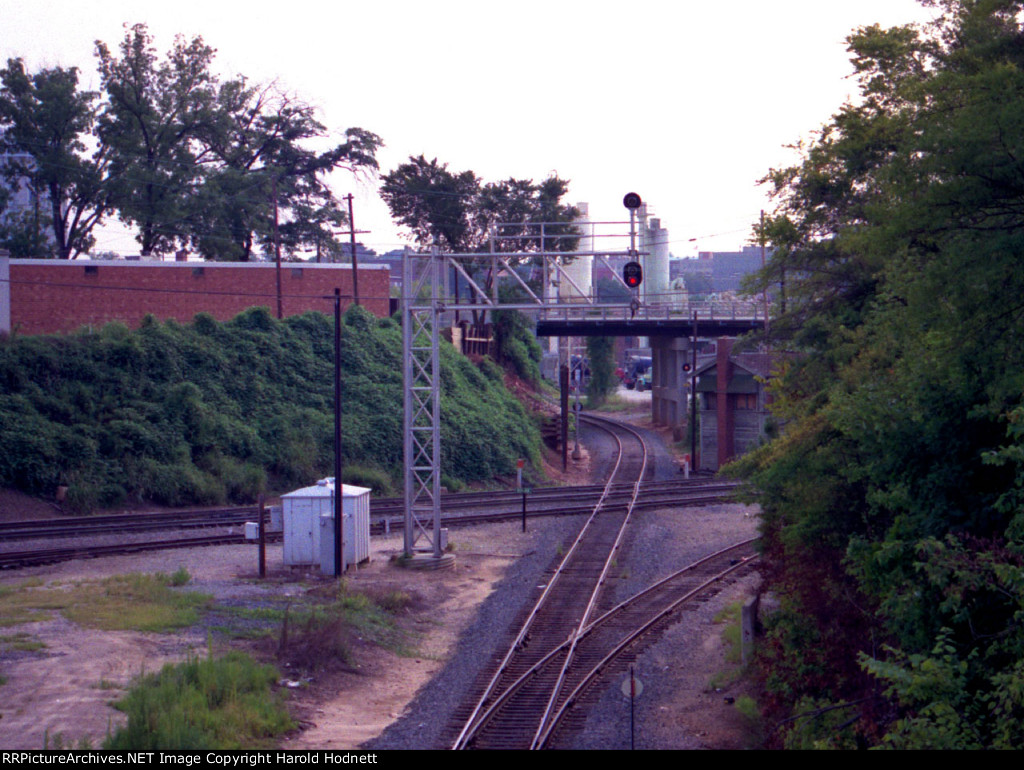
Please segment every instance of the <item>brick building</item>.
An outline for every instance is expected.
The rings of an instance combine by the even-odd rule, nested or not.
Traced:
[[[697,367],[697,393],[701,396],[700,413],[700,468],[716,470],[729,461],[757,447],[766,439],[766,429],[770,415],[768,408],[769,398],[764,385],[778,359],[773,354],[749,352],[732,354],[733,339],[718,338],[715,358]]]
[[[10,259],[0,256],[0,332],[27,334],[67,333],[84,326],[98,328],[113,320],[136,328],[147,314],[188,323],[201,311],[225,322],[249,307],[265,306],[277,313],[277,272],[275,263],[192,262]],[[340,289],[344,308],[353,301],[352,270],[350,265],[304,263],[285,263],[281,270],[281,303],[284,316],[296,315],[312,310],[332,314],[334,291]],[[360,303],[379,318],[389,314],[389,271],[386,266],[360,266],[358,276]]]

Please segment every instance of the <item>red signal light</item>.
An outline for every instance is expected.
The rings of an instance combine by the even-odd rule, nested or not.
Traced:
[[[643,278],[643,272],[640,263],[632,261],[625,264],[623,268],[623,282],[630,288],[636,288],[641,285]]]

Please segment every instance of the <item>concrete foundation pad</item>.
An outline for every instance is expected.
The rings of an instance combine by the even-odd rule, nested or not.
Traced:
[[[435,570],[450,569],[455,566],[456,558],[454,554],[450,553],[446,553],[438,557],[427,554],[415,554],[411,557],[401,560],[401,564],[407,568],[422,570]]]

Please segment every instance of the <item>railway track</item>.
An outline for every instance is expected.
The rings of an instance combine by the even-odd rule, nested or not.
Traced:
[[[217,509],[179,511],[164,513],[138,513],[80,517],[64,517],[14,522],[0,522],[0,538],[4,541],[113,534],[240,525],[256,519],[258,507],[250,505]],[[522,494],[514,492],[446,494],[441,497],[446,524],[477,523],[521,515]],[[647,483],[636,504],[637,509],[707,503],[721,498],[736,489],[735,483],[703,479],[682,481]],[[605,491],[601,486],[540,487],[528,495],[528,516],[571,515],[589,511]],[[371,517],[375,534],[404,527],[403,510],[404,501],[399,498],[380,498],[371,501]],[[610,502],[620,502],[632,495],[632,484],[617,484],[606,492]]]
[[[111,515],[76,519],[64,518],[0,524],[0,570],[52,563],[73,559],[173,548],[245,543],[243,524],[256,518],[257,510],[255,505],[211,510]],[[699,505],[722,501],[734,490],[736,485],[702,480],[655,483],[634,498],[634,484],[618,484],[602,487],[544,488],[543,500],[531,494],[527,517],[589,514],[599,500],[607,509],[614,509],[632,502],[633,510],[671,506]],[[521,495],[513,493],[484,494],[446,495],[446,513],[442,519],[445,526],[452,527],[521,519]],[[381,513],[372,511],[371,532],[378,535],[404,527],[402,518]],[[164,536],[145,541],[110,543],[77,543],[73,541],[159,531]],[[8,545],[20,540],[55,541],[56,545],[15,550]],[[385,499],[382,507],[386,510],[394,503]]]
[[[601,614],[573,635],[554,646],[492,699],[477,717],[475,729],[462,731],[452,744],[452,748],[511,749],[557,747],[555,738],[584,725],[591,694],[596,699],[602,689],[598,686],[625,669],[642,643],[650,643],[680,611],[693,607],[716,593],[726,581],[749,569],[756,560],[755,539],[748,539],[709,555],[673,573]],[[523,723],[534,724],[542,706],[542,699],[551,683],[561,679],[560,693],[542,726],[537,729],[529,746],[518,726]],[[489,719],[498,722],[488,730],[480,729]],[[565,665],[572,652],[571,665]]]
[[[19,551],[0,552],[0,569],[9,569],[49,564],[76,559],[144,552],[148,551],[245,543],[244,534],[227,533],[214,535],[205,535],[130,543],[104,544],[88,544]],[[268,537],[268,542],[280,541],[280,535]]]
[[[605,684],[625,670],[643,644],[650,644],[683,610],[692,609],[718,592],[726,582],[748,571],[756,561],[755,538],[737,544],[689,565],[607,611],[581,632],[577,645],[576,657],[557,707],[543,733],[537,739],[535,748],[559,748],[559,740],[584,726],[587,707],[598,698]],[[564,648],[550,653],[553,660],[564,654]]]
[[[508,649],[460,721],[463,725],[453,743],[453,748],[535,748],[549,726],[570,681],[569,675],[580,634],[591,622],[603,588],[623,538],[647,471],[648,448],[642,435],[628,426],[601,418],[587,417],[588,421],[608,431],[614,438],[618,449],[616,461],[605,489],[577,537],[551,575]],[[635,491],[626,505],[607,503],[613,483],[623,477],[628,478]],[[531,675],[552,650],[564,649],[558,664],[543,667],[544,677]],[[636,451],[626,453],[623,441],[637,447]]]

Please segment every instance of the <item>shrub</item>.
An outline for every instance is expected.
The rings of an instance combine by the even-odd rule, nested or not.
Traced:
[[[270,690],[278,675],[274,667],[258,665],[242,653],[232,652],[220,659],[191,659],[175,666],[167,665],[157,674],[143,677],[116,706],[128,715],[128,725],[120,729],[104,743],[104,748],[123,751],[208,749],[215,750],[267,748],[273,746],[273,738],[294,727],[280,699]]]
[[[382,470],[358,465],[345,465],[342,472],[343,483],[369,488],[374,496],[389,496],[394,494],[394,489],[389,475]]]

